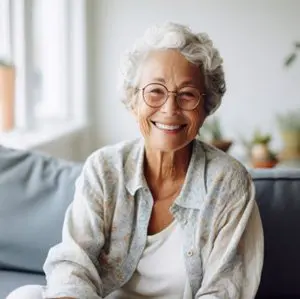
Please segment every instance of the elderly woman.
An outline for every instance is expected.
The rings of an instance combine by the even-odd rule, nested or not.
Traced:
[[[260,217],[254,197],[254,186],[245,168],[228,155],[200,141],[195,139],[206,117],[217,109],[225,90],[225,84],[221,57],[206,34],[195,34],[184,26],[171,23],[149,29],[144,36],[126,56],[123,81],[124,101],[139,125],[143,138],[102,148],[89,157],[77,182],[74,200],[66,212],[62,242],[51,249],[44,266],[47,279],[47,287],[23,287],[12,293],[9,298],[28,299],[53,298],[107,299],[140,298],[231,298],[254,298],[259,284],[263,260],[263,238]]]

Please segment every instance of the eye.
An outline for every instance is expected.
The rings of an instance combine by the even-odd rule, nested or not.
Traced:
[[[166,92],[162,86],[155,84],[149,84],[145,89],[145,95],[154,99],[159,98],[161,98],[165,96]]]
[[[189,101],[197,100],[198,96],[197,98],[197,93],[192,91],[181,91],[179,94],[179,96],[182,100]]]
[[[194,87],[188,86],[184,87],[179,90],[179,96],[188,99],[198,99],[200,95],[200,93],[198,89]]]
[[[159,95],[164,94],[164,91],[160,88],[156,88],[152,89],[146,92],[153,94],[154,95]]]
[[[180,96],[189,97],[195,97],[195,96],[192,92],[184,91],[186,92],[182,92],[181,91]]]

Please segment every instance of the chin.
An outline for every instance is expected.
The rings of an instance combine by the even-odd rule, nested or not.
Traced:
[[[186,147],[190,142],[173,143],[167,142],[163,142],[149,142],[147,143],[149,147],[153,150],[155,150],[165,152],[173,152],[177,151]]]

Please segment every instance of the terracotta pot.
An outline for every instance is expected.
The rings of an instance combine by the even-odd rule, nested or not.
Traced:
[[[269,148],[268,144],[259,143],[252,145],[251,152],[251,163],[254,168],[272,168],[278,164],[277,156],[276,158],[272,156]]]
[[[267,144],[257,143],[259,144],[254,144],[251,149],[251,157],[253,160],[260,161],[264,161],[269,160],[270,154],[269,146]]]
[[[263,161],[264,160],[258,161],[252,160],[252,166],[255,168],[271,168],[275,167],[278,163],[279,162],[275,160]]]
[[[232,145],[232,141],[224,140],[212,140],[211,143],[212,145],[221,150],[225,152],[227,152],[231,146]]]
[[[15,69],[12,67],[0,66],[0,132],[6,132],[14,128],[14,103],[15,83]]]

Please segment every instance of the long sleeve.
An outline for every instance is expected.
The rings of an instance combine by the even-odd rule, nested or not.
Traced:
[[[44,265],[44,270],[46,274],[47,285],[43,294],[44,298],[51,298],[68,297],[84,299],[99,299],[102,292],[102,283],[97,270],[99,266],[98,258],[104,243],[103,224],[103,216],[102,197],[100,185],[91,174],[90,166],[87,162],[81,175],[77,180],[74,198],[66,213],[63,227],[62,242],[51,249]]]
[[[255,297],[260,281],[261,273],[263,262],[263,237],[262,226],[257,205],[254,199],[255,191],[254,186],[249,176],[239,173],[231,175],[231,177],[240,176],[235,180],[226,180],[217,187],[211,192],[211,196],[220,197],[219,202],[218,212],[213,222],[210,238],[212,244],[205,261],[203,269],[204,273],[201,287],[196,294],[196,298],[207,299],[250,299]]]

